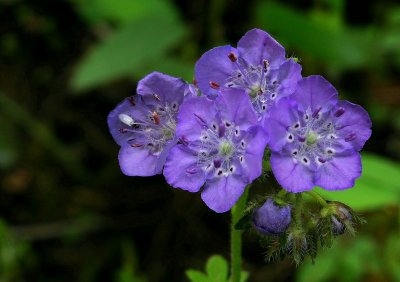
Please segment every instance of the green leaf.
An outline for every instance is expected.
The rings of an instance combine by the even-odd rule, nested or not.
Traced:
[[[190,281],[195,282],[210,282],[210,281],[207,276],[203,273],[199,271],[195,270],[187,270],[186,272],[186,276],[188,277]]]
[[[182,38],[185,33],[184,26],[172,15],[165,13],[160,14],[152,14],[124,26],[103,42],[93,48],[80,63],[72,79],[71,84],[75,90],[80,91],[108,82],[140,72],[141,68],[150,61],[158,60],[162,61],[163,55]]]
[[[208,275],[209,279],[209,281],[218,282],[222,282],[227,280],[228,276],[228,264],[227,262],[222,256],[218,255],[214,255],[208,259],[206,267],[206,271]]]
[[[330,69],[341,69],[365,66],[371,63],[370,51],[366,48],[369,46],[370,34],[364,30],[358,31],[354,30],[333,28],[328,25],[323,25],[313,19],[307,15],[290,8],[284,5],[273,2],[262,2],[256,9],[257,24],[272,34],[276,34],[279,40],[287,47],[295,48],[305,54],[313,58],[330,66]]]
[[[151,13],[154,14],[160,14],[164,13],[171,14],[173,11],[173,7],[168,0],[148,0],[144,1],[140,0],[112,0],[114,1],[106,0],[71,0],[76,6],[82,17],[88,21],[95,23],[104,20],[110,20],[119,23],[127,23],[131,21],[142,17]]]
[[[246,271],[242,271],[241,273],[241,277],[240,281],[242,282],[246,282],[247,281],[249,277],[249,273]]]
[[[362,153],[363,172],[362,176],[357,180],[355,185],[353,188],[341,191],[327,191],[320,188],[317,191],[327,199],[340,201],[357,210],[370,210],[380,208],[387,205],[395,205],[400,203],[400,165],[383,157],[371,154]]]

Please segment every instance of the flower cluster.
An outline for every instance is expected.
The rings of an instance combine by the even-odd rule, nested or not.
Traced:
[[[261,175],[264,152],[267,146],[271,153],[270,163],[272,171],[279,184],[287,191],[296,193],[311,190],[315,185],[330,190],[349,189],[361,173],[361,161],[359,153],[371,133],[371,122],[365,109],[346,101],[339,101],[337,90],[321,76],[302,77],[300,64],[293,58],[287,58],[285,49],[267,33],[256,28],[247,32],[239,41],[236,48],[228,45],[214,48],[205,53],[197,62],[195,68],[195,84],[189,84],[180,79],[156,72],[150,74],[139,82],[136,95],[125,99],[108,115],[108,125],[113,138],[120,146],[119,161],[122,172],[130,176],[149,176],[163,173],[167,181],[171,186],[193,192],[201,192],[201,197],[208,207],[217,212],[227,212],[240,197],[246,186]],[[278,208],[270,201],[258,211],[274,211],[285,218],[255,216],[256,228],[272,233],[285,229],[290,222],[290,208]],[[265,227],[268,222],[275,226],[273,230]],[[341,227],[336,223],[339,234]]]

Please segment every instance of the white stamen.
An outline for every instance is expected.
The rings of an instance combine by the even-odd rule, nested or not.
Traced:
[[[131,126],[135,124],[135,122],[133,118],[126,114],[122,113],[123,114],[119,114],[118,117],[121,122],[129,126]]]

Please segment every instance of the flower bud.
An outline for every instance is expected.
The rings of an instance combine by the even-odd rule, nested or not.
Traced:
[[[276,205],[273,199],[269,198],[262,206],[254,211],[252,218],[253,227],[260,233],[266,235],[277,235],[285,232],[289,225],[291,221],[291,209],[289,205],[283,206]]]

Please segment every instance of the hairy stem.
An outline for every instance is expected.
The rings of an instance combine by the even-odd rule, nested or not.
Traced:
[[[231,210],[232,221],[231,226],[231,282],[240,282],[241,268],[241,261],[242,263],[241,254],[242,244],[241,240],[241,236],[242,230],[236,230],[235,227],[236,224],[240,219],[243,215],[244,209],[245,209],[248,196],[248,192],[249,188],[247,187],[244,192],[240,199],[239,199],[235,205]]]

